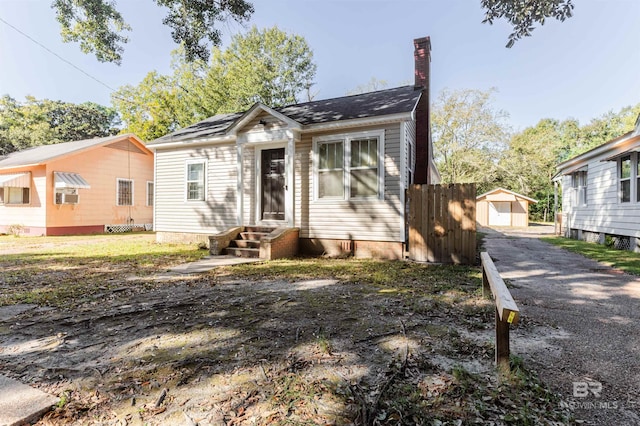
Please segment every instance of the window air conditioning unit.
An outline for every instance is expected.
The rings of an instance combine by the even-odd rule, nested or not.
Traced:
[[[63,204],[77,204],[79,199],[79,198],[78,194],[63,194]]]
[[[56,192],[55,197],[55,204],[77,204],[79,201],[79,196],[76,189],[67,189],[61,192]]]

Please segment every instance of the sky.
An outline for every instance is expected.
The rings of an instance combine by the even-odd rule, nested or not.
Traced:
[[[510,49],[504,48],[512,28],[507,23],[481,24],[484,14],[477,0],[254,0],[255,13],[246,27],[235,23],[221,24],[225,45],[231,35],[243,33],[253,25],[262,28],[277,26],[282,30],[303,36],[313,51],[318,69],[313,90],[316,100],[341,96],[374,78],[388,82],[390,87],[413,83],[413,39],[430,35],[432,47],[431,77],[432,103],[443,90],[475,89],[488,90],[494,87],[493,107],[510,115],[507,122],[515,132],[534,125],[542,118],[578,119],[582,125],[605,113],[640,103],[640,0],[576,0],[573,17],[562,23],[553,19],[533,31],[533,36],[519,41]],[[90,54],[82,54],[78,44],[62,43],[51,0],[0,0],[0,18],[38,42],[34,42],[0,21],[0,95],[7,94],[22,102],[28,96],[78,103],[89,101],[109,106],[111,90],[127,84],[137,85],[149,71],[170,74],[171,52],[175,47],[168,28],[161,24],[165,12],[151,0],[121,0],[116,2],[125,19],[132,27],[121,65],[101,63]],[[54,56],[39,44],[59,55]]]

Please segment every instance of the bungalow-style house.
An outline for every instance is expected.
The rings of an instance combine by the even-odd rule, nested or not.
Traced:
[[[529,203],[537,203],[536,200],[503,188],[497,188],[476,197],[476,220],[479,225],[483,226],[526,227],[529,225]]]
[[[426,37],[414,41],[415,85],[338,98],[315,101],[274,108],[258,102],[245,112],[218,115],[150,142],[147,146],[155,151],[156,196],[154,225],[158,241],[189,241],[210,242],[211,252],[270,258],[290,256],[298,252],[336,254],[348,252],[358,256],[402,258],[407,236],[406,221],[405,190],[411,183],[438,183],[439,176],[432,159],[429,113],[429,85],[430,39]]]
[[[553,179],[561,184],[562,192],[562,228],[566,237],[592,242],[605,243],[621,249],[640,251],[640,115],[636,122],[634,130],[557,165],[557,173]]]
[[[129,229],[134,226],[152,227],[154,186],[153,179],[153,154],[138,137],[132,134],[40,146],[12,153],[0,159],[0,233],[19,233],[25,235],[56,235],[102,233],[111,229]]]

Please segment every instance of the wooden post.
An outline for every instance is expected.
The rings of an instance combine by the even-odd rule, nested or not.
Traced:
[[[500,369],[510,369],[509,358],[510,354],[509,339],[509,323],[505,320],[501,320],[498,310],[496,307],[495,318],[495,358],[496,366]]]
[[[490,290],[496,305],[495,314],[495,361],[498,368],[503,369],[510,369],[509,360],[510,351],[509,344],[509,325],[516,324],[519,320],[519,310],[491,258],[487,252],[482,252],[481,256],[483,279],[483,295],[487,295]]]

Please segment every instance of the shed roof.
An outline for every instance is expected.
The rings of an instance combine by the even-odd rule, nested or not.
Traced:
[[[42,145],[11,153],[4,157],[0,157],[0,170],[16,167],[43,164],[53,159],[79,152],[86,149],[101,145],[105,145],[114,142],[126,139],[133,139],[144,148],[144,144],[139,138],[133,134],[118,135],[100,138],[96,138],[48,145]]]
[[[477,196],[476,199],[479,200],[485,198],[490,195],[495,193],[502,192],[510,194],[514,196],[514,197],[521,198],[533,203],[537,203],[538,201],[531,198],[515,192],[513,191],[499,187],[489,191]]]
[[[297,123],[302,127],[319,124],[357,119],[370,118],[403,113],[411,113],[415,108],[422,92],[410,85],[396,88],[361,94],[322,100],[308,102],[273,108],[272,110],[289,118]],[[249,111],[217,115],[152,141],[149,145],[159,145],[167,143],[203,139],[224,136]]]

